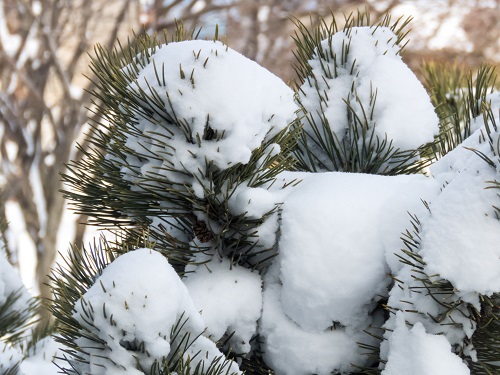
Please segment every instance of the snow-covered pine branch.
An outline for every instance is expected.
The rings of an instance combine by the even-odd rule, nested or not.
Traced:
[[[468,96],[470,105],[483,113],[468,119],[476,131],[459,146],[440,152],[440,142],[452,131],[435,112],[430,98],[399,56],[405,25],[387,19],[372,25],[363,14],[339,31],[333,22],[298,38],[299,71],[304,74],[296,93],[273,75],[220,42],[177,39],[162,46],[154,37],[145,37],[137,44],[115,52],[98,47],[92,66],[98,78],[94,94],[102,103],[99,107],[105,120],[87,141],[94,146],[81,161],[73,162],[65,179],[70,188],[66,193],[80,212],[122,235],[122,243],[72,251],[67,267],[54,274],[56,301],[54,312],[60,324],[59,342],[67,348],[65,373],[212,374],[235,373],[293,375],[347,373],[418,374],[472,374],[498,370],[498,336],[488,334],[498,332],[500,279],[500,222],[498,217],[499,145],[498,92],[486,96],[487,80],[480,80],[481,94]]]

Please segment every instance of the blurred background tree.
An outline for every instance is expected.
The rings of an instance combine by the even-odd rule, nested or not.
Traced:
[[[50,289],[46,286],[48,274],[58,251],[65,251],[68,241],[80,245],[84,236],[86,217],[67,215],[66,204],[58,190],[62,188],[59,175],[69,160],[81,158],[74,144],[83,140],[82,133],[94,131],[86,124],[100,122],[99,113],[93,113],[88,92],[93,89],[92,74],[88,67],[92,46],[98,42],[108,47],[113,46],[117,38],[126,39],[134,29],[137,33],[160,31],[166,28],[172,30],[176,19],[182,19],[186,28],[203,27],[202,32],[211,38],[216,24],[230,46],[268,69],[287,82],[294,81],[292,33],[294,29],[292,15],[306,24],[319,22],[321,17],[328,19],[330,14],[348,14],[358,8],[366,8],[374,18],[390,11],[394,16],[411,15],[415,17],[410,36],[412,40],[403,57],[416,73],[423,59],[464,64],[474,70],[483,62],[500,63],[500,0],[420,0],[416,1],[390,0],[285,0],[0,0],[0,174],[5,205],[0,215],[11,224],[7,234],[9,260],[25,269],[23,275],[32,273],[28,263],[35,264],[36,283],[25,282],[44,297],[50,297]]]

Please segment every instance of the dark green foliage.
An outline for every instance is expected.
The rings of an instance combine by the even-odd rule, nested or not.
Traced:
[[[500,294],[496,293],[489,297],[481,296],[481,310],[475,318],[477,323],[477,327],[472,339],[472,343],[477,351],[478,358],[478,362],[468,361],[468,364],[471,369],[471,373],[475,375],[491,375],[498,374],[500,367],[499,363],[500,359]]]
[[[0,337],[3,342],[13,345],[18,344],[24,341],[28,335],[29,330],[37,323],[36,315],[39,308],[39,300],[35,298],[30,298],[25,302],[25,296],[28,292],[23,286],[17,290],[12,291],[7,297],[4,303],[0,305]],[[3,256],[2,252],[6,252],[6,240],[4,234],[7,227],[6,222],[0,221],[0,257]],[[2,272],[8,272],[7,269]]]
[[[0,304],[0,355],[7,350],[12,348],[21,355],[27,355],[39,339],[48,336],[48,331],[45,327],[35,326],[38,322],[37,313],[40,307],[40,302],[38,298],[32,297],[27,298],[28,292],[23,285],[20,288],[8,294],[3,304]],[[5,362],[0,361],[0,374],[4,375],[18,375],[21,363],[24,358],[22,358],[17,362],[11,363],[9,367],[5,367]],[[6,252],[5,245],[4,232],[8,226],[2,222],[0,224],[1,231],[0,238],[0,257],[4,256],[2,252]],[[8,274],[10,270],[0,270],[0,274]],[[7,285],[7,290],[12,287]]]

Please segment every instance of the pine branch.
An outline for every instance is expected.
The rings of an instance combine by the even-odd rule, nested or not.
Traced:
[[[465,72],[464,67],[456,65],[450,65],[428,62],[423,65],[423,69],[426,85],[431,92],[431,98],[440,119],[440,132],[432,146],[434,155],[427,155],[431,158],[440,158],[457,147],[472,134],[471,121],[475,118],[482,115],[487,104],[487,95],[495,88],[496,76],[495,67],[488,65],[482,65],[474,76],[472,71]]]
[[[5,343],[16,344],[21,342],[26,339],[27,334],[33,325],[37,323],[36,316],[39,306],[39,301],[35,298],[30,298],[26,303],[18,304],[24,292],[28,293],[22,289],[16,291],[9,294],[4,303],[0,307],[0,336]]]
[[[429,154],[430,145],[424,145],[414,150],[401,150],[393,145],[393,141],[376,133],[377,122],[376,117],[377,89],[370,86],[369,103],[360,100],[355,83],[359,73],[355,59],[350,58],[352,36],[355,27],[368,26],[372,28],[372,36],[381,27],[389,28],[396,35],[386,43],[388,49],[402,45],[396,54],[400,54],[404,46],[403,42],[407,35],[406,29],[411,19],[398,18],[394,23],[389,15],[374,23],[371,22],[369,13],[358,11],[356,15],[352,13],[345,17],[345,26],[340,31],[333,15],[329,24],[323,18],[317,27],[310,31],[300,20],[293,20],[297,28],[293,37],[296,45],[295,57],[297,61],[294,67],[298,76],[297,87],[297,99],[301,107],[301,117],[298,126],[303,128],[294,155],[298,161],[296,166],[298,170],[314,172],[325,171],[339,171],[390,175],[419,173],[430,164],[431,159],[421,157],[422,154]],[[344,101],[346,108],[346,128],[344,132],[335,133],[332,128],[338,124],[330,124],[326,114],[335,103]],[[351,91],[341,98],[329,98],[328,91],[336,84],[335,80],[340,74],[351,76],[352,84]],[[333,41],[334,35],[343,32],[344,38],[340,54],[334,51]],[[318,102],[316,109],[304,104],[311,101],[311,93]],[[311,64],[316,64],[320,69],[313,69]],[[307,85],[311,90],[305,92]],[[322,88],[326,86],[328,90]]]
[[[201,216],[213,239],[211,246],[228,255],[236,263],[259,267],[273,255],[271,249],[261,249],[255,234],[256,228],[279,209],[274,207],[260,218],[248,218],[244,215],[231,215],[227,201],[242,184],[251,188],[269,186],[281,171],[291,169],[294,162],[290,154],[296,142],[298,130],[287,128],[274,135],[267,134],[262,145],[254,150],[248,163],[232,165],[222,170],[209,159],[197,173],[175,165],[170,161],[175,154],[179,135],[189,145],[197,144],[201,147],[203,141],[222,141],[225,137],[224,132],[214,131],[210,125],[210,116],[207,116],[204,134],[194,134],[188,121],[178,117],[167,93],[158,93],[148,81],[141,85],[137,83],[138,73],[149,64],[154,64],[156,85],[165,86],[164,68],[152,60],[152,55],[162,47],[155,35],[136,38],[136,43],[118,47],[112,51],[97,45],[91,68],[96,77],[94,92],[96,111],[102,114],[103,122],[93,125],[93,130],[86,142],[90,147],[85,150],[81,147],[82,159],[68,164],[68,172],[62,176],[67,189],[63,193],[72,203],[76,211],[89,217],[89,223],[125,232],[132,244],[141,238],[144,230],[148,230],[160,251],[168,255],[171,263],[180,275],[197,253],[207,251],[205,247],[196,248],[188,244],[196,235],[193,228]],[[172,37],[176,41],[192,38],[194,34],[185,32],[181,22]],[[200,198],[189,184],[177,182],[188,178],[202,187],[204,198]],[[140,129],[139,118],[153,124],[159,130],[145,132]],[[193,73],[185,72],[180,65],[179,74],[196,86]],[[158,165],[143,175],[140,167],[148,162]],[[128,139],[133,139],[140,146],[133,149],[127,146]],[[278,145],[280,152],[271,152],[274,144]]]

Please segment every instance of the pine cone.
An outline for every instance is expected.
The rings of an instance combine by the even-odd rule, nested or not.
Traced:
[[[201,243],[205,243],[208,242],[213,239],[213,234],[207,227],[206,223],[203,221],[196,221],[193,228],[195,236],[196,236]]]

